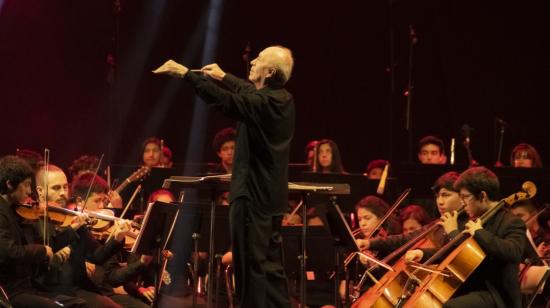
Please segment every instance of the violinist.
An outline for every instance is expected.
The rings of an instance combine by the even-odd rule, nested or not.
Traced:
[[[384,257],[388,252],[387,251],[383,252],[375,250],[371,252],[365,252],[368,247],[369,239],[363,238],[375,231],[374,228],[379,224],[380,220],[390,208],[386,202],[380,198],[373,195],[369,195],[360,200],[355,206],[357,216],[359,223],[359,233],[356,240],[357,244],[364,251],[362,253],[375,254],[377,258]],[[401,232],[401,227],[398,218],[393,215],[383,224],[387,227],[381,227],[378,231],[377,236],[383,238],[384,238],[391,234],[397,234]],[[359,256],[359,262],[365,266],[369,265],[366,257]],[[343,284],[341,283],[340,294],[343,299],[345,289],[341,289]],[[379,272],[374,274],[377,276],[383,272]],[[352,269],[351,276],[355,276]],[[359,272],[363,272],[363,270],[359,270]]]
[[[497,176],[491,171],[484,167],[473,167],[463,172],[457,180],[454,186],[459,192],[460,198],[470,219],[462,228],[459,224],[454,232],[461,231],[469,233],[479,245],[486,255],[482,263],[461,286],[452,298],[445,303],[443,307],[521,307],[521,298],[518,277],[518,267],[523,255],[526,243],[525,224],[518,218],[504,209],[500,209],[483,225],[478,217],[497,204],[500,186]],[[422,252],[411,258],[416,260],[427,259],[426,255]]]
[[[15,212],[15,207],[25,201],[31,193],[31,184],[34,173],[30,165],[22,159],[15,156],[6,156],[0,159],[0,283],[6,292],[13,307],[60,307],[53,299],[49,299],[53,295],[39,292],[31,283],[34,268],[44,261],[49,262],[53,260],[54,255],[51,247],[34,243],[25,236],[22,222]]]
[[[129,253],[125,259],[125,265],[121,264],[117,258],[113,258],[102,266],[104,271],[103,283],[112,287],[116,287],[123,286],[123,290],[133,299],[130,300],[122,295],[111,295],[113,299],[125,307],[138,307],[147,306],[153,302],[154,298],[154,283],[155,271],[154,264],[151,262],[153,257],[146,255],[140,255],[133,253]],[[169,203],[176,201],[174,195],[168,190],[160,189],[152,192],[148,199],[148,203],[159,201]],[[165,271],[163,277],[163,281],[167,284],[171,282],[169,273]],[[173,255],[166,249],[163,253],[167,259]]]
[[[114,279],[123,280],[130,274],[131,270],[135,270],[147,265],[142,263],[133,264],[130,266],[119,266],[119,261],[127,261],[126,258],[120,260],[123,250],[111,257],[103,264],[97,264],[86,262],[86,268],[89,278],[97,287],[101,294],[109,298],[116,303],[124,307],[142,308],[147,307],[144,303],[127,294],[114,292],[113,287],[119,286],[110,282]],[[101,213],[110,216],[114,216],[113,212],[107,208],[109,204],[115,202],[121,206],[122,201],[118,195],[115,195],[118,200],[110,199],[108,184],[104,179],[92,173],[84,173],[74,179],[71,187],[72,195],[72,199],[76,201],[76,208],[81,211],[83,206],[88,213]],[[116,269],[123,270],[116,273],[116,278],[113,272]],[[86,200],[86,194],[90,191],[88,198]],[[102,233],[107,233],[110,231],[105,231]]]
[[[124,221],[118,222],[117,220],[113,233],[113,237],[103,245],[93,237],[88,227],[82,227],[77,230],[77,235],[69,245],[70,255],[67,261],[56,267],[50,267],[48,271],[44,273],[42,279],[44,284],[52,292],[81,298],[85,300],[88,306],[101,307],[122,307],[104,294],[103,295],[100,289],[87,275],[86,261],[95,264],[102,264],[123,248],[125,236],[129,233],[130,224]],[[49,167],[48,176],[48,186],[53,185],[56,187],[66,187],[66,177],[61,169]],[[52,198],[48,193],[48,200],[55,198],[59,198],[59,194],[54,194]],[[78,195],[81,199],[86,200],[85,195]],[[64,181],[55,181],[51,179],[64,179]],[[92,190],[97,185],[93,181]],[[84,190],[75,189],[76,192]],[[37,183],[41,180],[37,177]],[[67,191],[64,188],[59,191]],[[79,181],[77,177],[75,184]],[[96,194],[99,190],[95,188]],[[81,176],[88,176],[87,173]],[[64,208],[68,205],[65,203]]]
[[[537,217],[539,209],[538,209],[531,199],[524,200],[518,201],[511,205],[511,212],[515,215],[523,220],[526,226],[529,231],[534,243],[539,251],[539,253],[544,254],[544,244],[545,240],[548,240],[548,235],[543,228],[539,225]]]
[[[399,216],[402,226],[403,234],[408,234],[414,231],[422,229],[422,227],[430,223],[431,220],[428,214],[423,207],[414,204],[410,204],[399,212]]]
[[[73,181],[82,174],[87,173],[94,173],[94,172],[99,164],[99,157],[92,155],[83,155],[78,158],[72,162],[68,169],[71,181]]]
[[[538,282],[540,281],[534,279],[530,279],[527,267],[532,265],[539,266],[543,266],[548,264],[538,258],[544,259],[548,257],[546,250],[548,249],[544,242],[548,240],[548,233],[540,226],[537,217],[545,211],[545,209],[539,209],[531,199],[526,199],[515,202],[511,206],[511,212],[522,220],[526,224],[528,241],[525,251],[526,263],[520,265],[520,281],[525,282],[530,280]],[[542,294],[536,297],[536,299],[533,304],[536,307],[545,305],[542,304],[550,301],[550,284],[546,283],[543,287]]]
[[[47,173],[45,166],[41,166],[38,170],[35,176],[38,194],[41,202],[51,202],[63,207],[67,205],[69,194],[69,186],[67,178],[63,170],[57,166],[50,164],[47,169]],[[46,196],[47,192],[47,200],[45,200]]]
[[[77,203],[71,205],[80,211],[82,206],[87,210],[94,211],[110,208],[122,208],[122,199],[116,191],[110,191],[107,182],[102,178],[92,173],[84,173],[74,179],[71,187],[73,200]],[[87,197],[88,191],[90,191],[89,195]],[[83,204],[85,200],[87,204]]]

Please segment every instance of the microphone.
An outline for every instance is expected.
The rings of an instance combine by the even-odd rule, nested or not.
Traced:
[[[468,143],[469,145],[470,141],[470,137],[474,129],[467,124],[463,124],[461,128],[460,127],[460,132],[463,138],[464,138],[464,142]]]
[[[418,39],[416,33],[416,32],[412,24],[409,24],[409,33],[411,40],[412,44],[416,44],[418,43]]]
[[[248,41],[246,46],[245,47],[244,52],[242,56],[243,62],[244,60],[247,64],[249,61],[249,56],[251,49],[250,45],[250,41]]]
[[[498,117],[495,117],[495,121],[502,126],[505,127],[509,126],[507,122],[504,120]]]

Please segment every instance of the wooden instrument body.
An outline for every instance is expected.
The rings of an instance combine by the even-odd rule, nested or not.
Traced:
[[[392,266],[395,271],[388,271],[375,285],[370,288],[356,301],[352,307],[356,308],[371,307],[394,307],[403,292],[405,284],[409,277],[407,273],[407,265],[405,259],[401,258]],[[425,248],[431,248],[436,247],[429,238],[425,238],[412,247],[412,249]]]
[[[474,239],[470,236],[454,250],[435,268],[440,271],[444,271],[451,275],[447,277],[437,274],[430,274],[425,277],[404,306],[406,308],[419,307],[441,307],[443,303],[450,299],[456,291],[468,278],[482,262],[486,255]]]

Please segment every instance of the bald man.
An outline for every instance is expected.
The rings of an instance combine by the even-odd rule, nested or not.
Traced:
[[[165,74],[183,79],[193,87],[201,98],[209,105],[238,122],[230,195],[230,214],[233,260],[237,297],[240,301],[240,307],[290,307],[287,282],[282,263],[282,251],[280,230],[283,215],[288,207],[288,165],[290,145],[294,132],[295,110],[293,96],[283,88],[291,75],[293,64],[292,52],[287,48],[280,46],[272,46],[263,50],[252,62],[248,78],[250,82],[243,80],[223,71],[216,63],[207,65],[200,69],[201,74],[223,83],[224,88],[182,65],[170,60],[153,72],[157,74]]]

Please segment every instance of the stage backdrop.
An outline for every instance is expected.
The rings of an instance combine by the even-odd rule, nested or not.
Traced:
[[[414,159],[417,139],[428,134],[441,136],[449,147],[451,137],[457,138],[457,148],[462,144],[461,128],[465,124],[474,129],[471,135],[473,156],[482,164],[493,165],[502,119],[505,123],[502,162],[508,164],[510,151],[515,143],[528,142],[538,148],[545,163],[550,164],[549,128],[543,106],[550,101],[548,88],[550,27],[547,2],[427,0],[423,1],[280,1],[263,4],[248,0],[222,2],[165,0],[149,1],[84,1],[0,0],[0,89],[2,141],[0,155],[14,153],[17,147],[41,151],[45,146],[52,150],[52,161],[65,166],[81,154],[105,154],[109,163],[138,163],[142,140],[151,135],[162,137],[175,154],[175,162],[190,160],[212,161],[216,158],[210,146],[215,131],[235,123],[195,101],[193,90],[183,83],[151,74],[151,70],[171,57],[195,69],[215,60],[226,71],[246,77],[245,48],[250,45],[249,60],[265,47],[276,43],[288,46],[295,52],[295,70],[287,88],[296,96],[297,123],[291,158],[296,163],[304,160],[304,145],[311,139],[330,138],[338,142],[346,170],[362,173],[370,159],[385,158],[400,161]],[[405,130],[407,99],[404,95],[410,78],[413,88],[410,103],[410,131]]]

